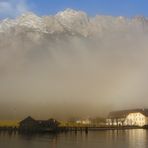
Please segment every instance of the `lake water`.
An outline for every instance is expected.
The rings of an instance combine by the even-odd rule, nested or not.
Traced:
[[[129,130],[101,131],[89,131],[86,135],[85,132],[80,132],[74,133],[76,132],[71,132],[56,134],[46,134],[28,135],[24,135],[16,133],[4,132],[0,131],[0,148],[148,148],[148,130],[139,129],[135,129],[133,130]]]

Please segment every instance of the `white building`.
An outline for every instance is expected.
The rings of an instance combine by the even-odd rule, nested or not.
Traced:
[[[131,110],[125,110],[110,112],[107,119],[106,120],[106,125],[115,126],[142,126],[140,127],[147,125],[148,125],[148,109],[135,109]]]
[[[90,125],[91,124],[91,120],[88,118],[84,119],[78,120],[75,122],[78,124]]]

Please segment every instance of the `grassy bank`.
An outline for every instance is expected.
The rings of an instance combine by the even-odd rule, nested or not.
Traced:
[[[15,121],[3,120],[4,121],[0,121],[0,127],[18,127],[19,125],[19,121]]]

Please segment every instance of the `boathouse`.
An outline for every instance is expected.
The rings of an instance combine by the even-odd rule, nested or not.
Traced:
[[[29,116],[30,117],[28,117],[21,121],[19,125],[19,129],[22,131],[52,131],[57,129],[59,125],[59,122],[58,121],[54,119],[44,120],[36,120]]]

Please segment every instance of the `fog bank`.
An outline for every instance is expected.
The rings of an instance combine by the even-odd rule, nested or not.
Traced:
[[[105,115],[111,110],[148,107],[147,96],[148,98],[148,67],[148,19],[143,17],[127,18],[122,17],[102,16],[90,17],[84,12],[68,9],[53,16],[49,16],[39,17],[32,13],[25,14],[13,20],[7,19],[1,20],[0,25],[0,119],[21,119],[28,115],[32,115],[36,118],[47,118],[51,117],[60,118],[78,117],[85,116],[100,116]]]

